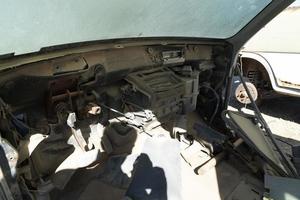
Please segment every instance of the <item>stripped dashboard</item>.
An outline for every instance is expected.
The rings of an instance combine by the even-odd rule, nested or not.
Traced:
[[[167,46],[133,47],[96,51],[66,56],[33,63],[12,69],[3,71],[0,78],[1,118],[0,129],[2,138],[6,140],[8,146],[15,150],[9,164],[11,169],[15,169],[14,174],[17,179],[22,179],[21,193],[42,187],[47,191],[52,191],[43,184],[51,179],[52,187],[63,188],[72,174],[60,177],[53,175],[68,168],[79,168],[88,166],[97,160],[101,151],[109,154],[131,153],[126,151],[116,152],[110,139],[104,136],[104,129],[117,121],[124,123],[140,132],[144,132],[151,136],[154,128],[162,125],[175,139],[179,133],[174,127],[180,117],[196,110],[203,114],[203,119],[211,122],[215,116],[221,97],[212,95],[220,92],[223,88],[228,66],[228,59],[225,54],[225,47],[204,45],[186,45],[184,46]],[[73,161],[77,158],[82,158],[80,163]],[[47,162],[43,161],[47,157]]]

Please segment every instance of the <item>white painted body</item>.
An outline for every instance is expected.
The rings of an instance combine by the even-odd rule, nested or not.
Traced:
[[[300,97],[300,7],[291,7],[293,8],[288,8],[276,17],[252,38],[247,43],[241,53],[242,58],[247,58],[254,59],[262,64],[268,73],[273,89],[277,92],[288,95],[296,96]]]
[[[246,52],[244,51],[240,53],[242,58],[249,58],[254,59],[261,63],[264,67],[268,73],[271,83],[272,87],[276,92],[288,95],[300,97],[300,54],[292,53],[275,53],[253,52]],[[291,83],[292,84],[282,84],[283,81]]]

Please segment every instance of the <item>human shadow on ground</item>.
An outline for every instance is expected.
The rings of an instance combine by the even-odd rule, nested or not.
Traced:
[[[128,199],[163,200],[167,200],[167,183],[164,170],[158,167],[153,167],[152,162],[146,152],[136,156],[130,156],[131,154],[137,138],[137,131],[131,127],[121,122],[114,122],[105,128],[102,141],[105,152],[100,161],[87,168],[77,169],[73,176],[63,190],[54,190],[51,195],[52,199],[65,199],[63,200],[73,199],[98,200],[96,199],[107,200]]]

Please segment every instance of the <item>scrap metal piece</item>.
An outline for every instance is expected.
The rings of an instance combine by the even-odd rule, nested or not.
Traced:
[[[211,159],[210,155],[209,157],[209,152],[205,153],[205,150],[207,150],[198,143],[194,143],[194,144],[185,149],[180,153],[183,158],[193,169],[197,169],[198,167],[203,165],[203,163],[205,163]]]
[[[72,134],[73,134],[75,139],[82,150],[86,151],[88,150],[88,146],[87,143],[83,137],[80,129],[76,129],[76,124],[75,126],[76,120],[76,114],[74,113],[70,113],[68,117],[67,122],[68,126],[71,128]]]
[[[205,173],[218,164],[220,160],[222,160],[225,156],[226,155],[225,152],[222,152],[220,153],[206,162],[202,165],[196,168],[195,171],[198,175],[201,175]]]

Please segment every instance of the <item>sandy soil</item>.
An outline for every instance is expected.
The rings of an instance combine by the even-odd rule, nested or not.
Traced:
[[[300,98],[288,97],[281,97],[277,98],[266,100],[260,105],[260,109],[265,119],[268,123],[273,133],[279,136],[296,140],[300,142]]]
[[[281,96],[277,96],[279,97],[264,100],[259,108],[264,118],[268,124],[276,138],[279,145],[285,151],[287,155],[292,156],[292,146],[296,146],[300,145],[300,98]],[[247,113],[253,113],[251,109],[246,108],[242,108],[243,111]],[[228,108],[232,110],[232,107]]]

